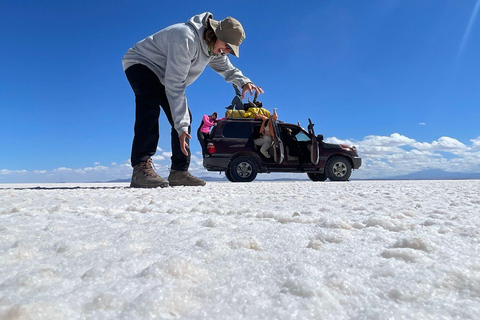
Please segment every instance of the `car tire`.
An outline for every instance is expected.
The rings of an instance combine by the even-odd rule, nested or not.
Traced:
[[[325,173],[307,173],[307,175],[311,181],[315,181],[316,182],[320,181],[324,181],[328,178],[327,177]]]
[[[225,175],[227,179],[231,182],[235,182],[232,178],[230,174],[230,172],[228,169],[225,171]]]
[[[228,168],[230,178],[232,182],[251,182],[256,178],[258,171],[256,162],[252,159],[245,156],[241,156],[234,159],[230,164]]]
[[[342,156],[336,156],[331,158],[327,161],[326,168],[326,177],[331,181],[346,181],[350,178],[352,167],[349,160]]]

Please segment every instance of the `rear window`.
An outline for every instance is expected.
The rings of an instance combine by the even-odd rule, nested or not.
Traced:
[[[251,123],[231,122],[233,123],[229,123],[225,124],[223,131],[223,136],[226,138],[250,138],[252,135],[252,125]]]

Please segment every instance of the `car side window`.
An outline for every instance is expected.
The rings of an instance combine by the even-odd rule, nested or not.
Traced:
[[[252,125],[249,123],[231,122],[233,123],[227,123],[224,127],[223,132],[223,136],[226,138],[250,138],[252,135]]]
[[[297,133],[296,136],[297,141],[310,141],[311,139],[302,131],[301,131]]]

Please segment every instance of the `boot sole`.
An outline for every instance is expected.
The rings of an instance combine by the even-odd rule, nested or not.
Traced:
[[[172,187],[179,186],[205,186],[206,184],[206,182],[202,184],[189,184],[173,182],[171,182],[168,184]]]
[[[170,186],[168,181],[164,181],[166,182],[163,182],[159,185],[143,185],[131,182],[130,187],[131,188],[155,188],[159,187],[161,188],[165,188]]]

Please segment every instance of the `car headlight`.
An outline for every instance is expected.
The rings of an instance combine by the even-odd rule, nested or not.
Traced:
[[[344,150],[351,151],[358,155],[356,147],[354,146],[347,145],[341,144],[341,146]]]

